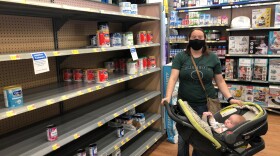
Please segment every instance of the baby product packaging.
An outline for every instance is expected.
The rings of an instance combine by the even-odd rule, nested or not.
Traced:
[[[268,54],[275,55],[279,55],[280,53],[280,31],[270,31],[269,34],[269,39],[268,50]]]
[[[253,59],[247,58],[241,58],[239,59],[238,68],[238,79],[240,80],[247,81],[251,81],[252,79],[252,71]]]
[[[280,5],[278,4],[279,5],[275,5],[275,16],[274,27],[280,27]]]
[[[270,59],[269,61],[269,65],[268,80],[270,82],[280,82],[280,59]]]
[[[249,54],[264,55],[266,55],[268,51],[268,36],[250,36],[249,47]]]
[[[269,86],[269,93],[268,93],[266,98],[267,106],[270,108],[280,108],[280,86],[276,86],[273,85]]]
[[[249,48],[249,36],[229,36],[229,54],[248,54]]]
[[[253,102],[262,106],[267,106],[266,101],[266,96],[269,92],[269,88],[267,87],[254,86],[254,91],[253,89],[254,95],[254,100]]]
[[[252,12],[252,26],[253,28],[266,27],[270,27],[271,15],[271,8],[263,8],[261,9],[253,9]]]
[[[263,59],[255,58],[254,61],[253,77],[253,80],[264,81],[268,80],[267,79],[267,73],[268,59]]]

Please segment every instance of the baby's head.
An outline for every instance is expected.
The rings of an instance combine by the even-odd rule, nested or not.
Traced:
[[[232,128],[241,123],[247,120],[242,116],[237,114],[234,114],[232,115],[227,119],[226,119],[224,123],[225,125],[225,127],[230,128]]]

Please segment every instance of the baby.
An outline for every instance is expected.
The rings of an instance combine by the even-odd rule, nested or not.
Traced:
[[[247,120],[242,116],[237,114],[235,114],[231,115],[228,119],[225,120],[224,124],[216,122],[216,121],[213,116],[211,112],[204,112],[202,118],[203,120],[207,122],[207,116],[211,116],[210,117],[209,121],[212,126],[217,133],[221,133],[227,130],[228,129],[232,128],[241,123]]]

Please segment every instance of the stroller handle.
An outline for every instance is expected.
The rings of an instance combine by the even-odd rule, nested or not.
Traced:
[[[175,112],[170,110],[173,108],[170,108],[174,106],[170,105],[167,101],[164,101],[164,105],[170,118],[176,122],[182,125],[192,129],[195,129],[192,125],[182,120],[184,119],[180,119],[183,117],[180,118],[177,114],[173,113]]]

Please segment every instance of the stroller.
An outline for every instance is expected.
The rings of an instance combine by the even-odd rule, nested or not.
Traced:
[[[165,106],[170,117],[173,120],[182,127],[184,134],[182,135],[183,139],[189,140],[190,143],[193,147],[200,155],[205,156],[250,156],[255,154],[264,149],[265,145],[264,141],[261,137],[261,135],[265,135],[268,129],[267,116],[265,109],[258,105],[253,103],[244,103],[243,107],[236,105],[231,105],[224,108],[215,114],[213,115],[217,122],[222,123],[232,114],[238,114],[243,116],[246,120],[246,121],[236,126],[221,133],[217,133],[213,130],[209,124],[202,120],[196,113],[188,104],[188,103],[178,99],[178,106],[170,105],[165,101]]]

